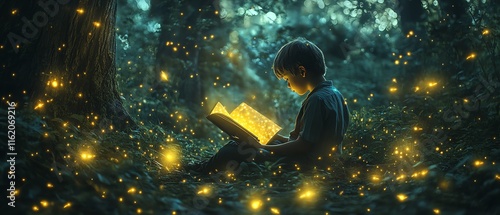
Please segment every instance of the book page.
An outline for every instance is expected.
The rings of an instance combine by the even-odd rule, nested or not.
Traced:
[[[217,102],[217,103],[212,110],[210,114],[219,113],[220,113],[229,117],[230,117],[230,114],[229,113],[223,105],[219,102]]]
[[[236,109],[231,112],[230,117],[253,134],[258,137],[260,144],[267,144],[270,139],[282,128],[274,123],[274,122],[258,112],[254,109],[245,103],[241,103]]]

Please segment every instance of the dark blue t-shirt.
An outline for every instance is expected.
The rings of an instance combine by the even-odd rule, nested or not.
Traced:
[[[311,150],[307,154],[307,160],[311,161],[316,160],[324,160],[327,156],[341,152],[342,148],[342,142],[349,123],[349,111],[346,103],[342,95],[333,85],[332,81],[324,81],[316,87],[313,91],[309,93],[307,97],[303,103],[299,113],[297,116],[294,130],[290,134],[290,139],[295,139],[300,138],[309,144],[312,144]]]

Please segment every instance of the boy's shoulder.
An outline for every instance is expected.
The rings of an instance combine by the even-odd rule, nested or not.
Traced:
[[[304,102],[303,105],[320,104],[328,106],[326,107],[331,107],[336,106],[339,102],[341,103],[344,99],[342,95],[339,90],[333,86],[330,81],[330,83],[329,83],[324,84],[321,88],[319,88],[313,91]]]

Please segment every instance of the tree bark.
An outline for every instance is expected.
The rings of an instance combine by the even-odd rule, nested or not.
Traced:
[[[35,109],[51,116],[58,117],[67,116],[71,114],[79,114],[101,119],[101,126],[108,126],[112,124],[117,128],[125,128],[128,123],[135,124],[124,108],[118,92],[116,78],[115,55],[116,48],[115,39],[116,0],[82,0],[78,1],[62,0],[41,0],[24,2],[9,1],[0,6],[11,11],[12,16],[2,17],[2,20],[8,20],[6,27],[2,29],[6,39],[2,54],[9,55],[3,63],[2,83],[9,87],[1,94],[11,94],[10,100],[16,100],[24,103],[26,107]]]

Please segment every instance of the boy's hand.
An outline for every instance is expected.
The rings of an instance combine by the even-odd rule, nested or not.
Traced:
[[[279,141],[281,143],[287,142],[289,141],[288,137],[285,137],[279,134],[275,134],[277,135],[273,136],[269,142]]]

